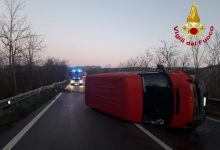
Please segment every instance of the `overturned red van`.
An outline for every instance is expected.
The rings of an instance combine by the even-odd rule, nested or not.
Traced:
[[[207,95],[206,88],[202,82],[195,80],[186,74],[180,71],[175,71],[167,73],[162,71],[156,71],[154,72],[132,73],[107,73],[91,75],[87,76],[86,80],[85,95],[85,103],[89,106],[98,110],[117,117],[121,119],[139,123],[143,123],[159,125],[168,127],[183,128],[195,127],[201,124],[201,123],[205,118],[206,103]]]

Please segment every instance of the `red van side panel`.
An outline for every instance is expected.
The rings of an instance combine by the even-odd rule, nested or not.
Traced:
[[[179,71],[175,71],[175,72],[168,73],[170,77],[173,85],[174,97],[174,110],[172,120],[169,126],[170,127],[174,127],[187,128],[186,124],[192,121],[193,119],[194,103],[193,84],[186,80],[191,80],[192,82],[192,78],[184,73]],[[179,105],[177,106],[178,102],[177,101],[177,88],[179,91]],[[179,113],[177,113],[177,107],[180,107],[179,108]]]
[[[140,75],[136,74],[119,74],[109,73],[107,74],[103,74],[91,75],[86,77],[85,98],[85,102],[88,106],[117,117],[122,119],[140,123],[142,119],[143,100],[142,91],[142,83]]]

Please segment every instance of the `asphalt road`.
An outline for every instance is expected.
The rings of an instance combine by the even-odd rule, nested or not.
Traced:
[[[170,129],[164,130],[153,127],[148,126],[144,126],[145,128],[156,136],[158,137],[167,144],[174,149],[183,150],[219,150],[220,148],[220,122],[218,122],[207,119],[202,125],[194,130],[186,130],[174,129]]]
[[[59,149],[68,150],[128,150],[165,149],[158,144],[158,141],[143,132],[132,123],[120,120],[90,108],[84,104],[84,87],[70,87],[65,88],[67,89],[39,119],[14,146],[13,149],[18,150],[61,150]],[[183,150],[188,149],[214,150],[220,149],[220,122],[218,122],[207,119],[200,127],[195,130],[168,129],[166,130],[149,126],[142,125],[144,128],[173,149]],[[27,123],[44,109],[48,104],[44,106],[19,123],[15,128],[0,135],[0,149],[4,147]]]
[[[121,150],[123,149],[128,150],[132,150],[136,149],[141,150],[145,150],[149,147],[156,150],[160,150],[163,149],[150,138],[144,134],[139,130],[132,124],[128,122],[125,122],[115,118],[94,110],[88,107],[84,103],[84,95],[80,90],[77,92],[67,92],[63,93],[60,97],[45,113],[30,129],[18,142],[12,149],[19,150],[76,150]]]

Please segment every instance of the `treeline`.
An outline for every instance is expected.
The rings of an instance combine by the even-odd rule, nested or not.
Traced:
[[[216,30],[212,38],[209,42],[204,45],[189,47],[187,49],[181,50],[179,45],[176,43],[169,43],[165,41],[161,41],[159,46],[157,47],[146,50],[142,55],[137,56],[133,56],[128,59],[124,62],[121,62],[118,66],[113,68],[110,64],[103,68],[97,66],[87,69],[88,74],[100,73],[111,72],[129,72],[144,71],[148,71],[152,70],[152,67],[156,67],[158,63],[162,65],[168,70],[182,70],[188,73],[188,74],[192,74],[196,76],[205,82],[208,88],[210,98],[211,97],[220,98],[220,39],[220,33]],[[195,38],[191,40],[196,40]]]
[[[209,97],[215,98],[219,98],[220,100],[220,65],[217,65],[213,66],[207,66],[209,67],[199,69],[198,77],[203,80],[206,84],[208,88],[208,91]]]
[[[44,63],[40,65],[36,65],[32,66],[31,71],[28,65],[16,65],[15,67],[16,71],[16,75],[17,89],[18,94],[21,93],[41,87],[47,85],[67,79],[68,71],[65,61],[57,60],[59,59],[49,58]],[[6,67],[0,67],[0,100],[4,98],[10,97],[15,95],[14,93],[13,86],[13,82],[12,77],[10,71],[10,67],[8,66],[4,66]]]
[[[214,66],[210,66],[202,68],[199,68],[198,70],[192,67],[178,67],[166,68],[166,69],[168,72],[174,70],[181,70],[184,72],[185,72],[190,75],[196,75],[197,77],[198,78],[205,82],[206,86],[207,85],[209,97],[215,98],[219,98],[220,100],[220,88],[219,90],[220,84],[220,65],[216,65]],[[115,68],[111,68],[103,67],[105,68],[100,67],[96,67],[88,68],[87,66],[86,70],[88,75],[92,74],[101,73],[120,72],[142,72],[147,71],[145,72],[151,71],[155,71],[156,69],[157,68],[145,67],[123,67],[125,68],[119,67]]]
[[[187,49],[181,50],[180,46],[176,43],[169,43],[165,41],[161,41],[160,46],[146,50],[144,54],[135,57],[131,57],[126,61],[119,64],[117,68],[113,69],[119,71],[144,71],[148,70],[153,66],[160,64],[164,65],[167,70],[182,70],[188,73],[196,76],[205,82],[208,88],[209,93],[209,97],[220,98],[220,41],[220,33],[216,29],[211,40],[203,45],[192,46]],[[104,70],[108,72],[112,70],[107,68],[110,67],[106,67]],[[192,41],[198,40],[195,37]]]
[[[30,24],[27,23],[26,19],[23,15],[23,11],[24,5],[23,1],[17,0],[4,0],[3,3],[4,8],[2,13],[0,17],[0,99],[13,96],[23,92],[31,90],[37,88],[41,86],[46,85],[66,79],[67,71],[67,67],[65,61],[60,60],[52,58],[42,61],[40,57],[42,51],[45,47],[44,42],[42,39],[42,36],[34,32]]]

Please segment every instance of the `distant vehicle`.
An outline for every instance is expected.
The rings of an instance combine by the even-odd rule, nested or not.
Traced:
[[[199,81],[180,71],[174,71],[167,73],[163,71],[153,71],[155,72],[131,73],[108,73],[92,75],[87,76],[86,80],[85,95],[85,102],[88,106],[117,117],[126,120],[139,123],[144,123],[177,128],[193,128],[199,126],[205,118],[206,110],[207,91],[206,86]]]
[[[70,84],[73,85],[84,85],[85,83],[85,72],[80,68],[72,68],[70,71],[70,76],[71,80],[70,78]]]

